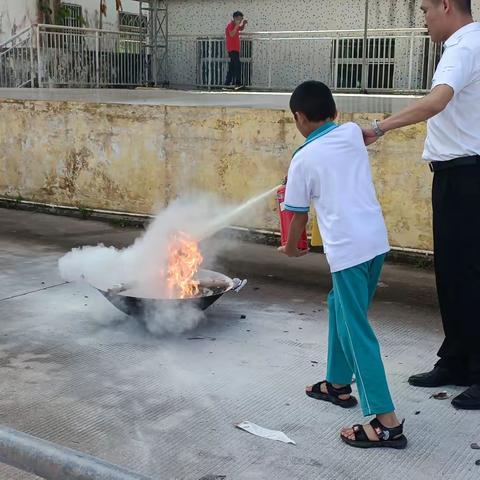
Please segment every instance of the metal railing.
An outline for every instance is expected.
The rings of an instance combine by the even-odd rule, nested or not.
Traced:
[[[27,86],[50,87],[127,87],[147,84],[147,73],[149,58],[144,36],[138,33],[114,31],[40,24],[31,26],[16,35],[0,46],[0,87],[22,87]]]
[[[290,90],[306,79],[319,79],[337,92],[360,92],[363,80],[366,91],[382,93],[421,93],[429,90],[433,74],[441,54],[441,46],[430,41],[425,29],[370,29],[365,47],[362,30],[257,32],[243,35],[241,48],[242,78],[244,85],[260,90]],[[139,33],[48,25],[36,25],[18,34],[0,47],[0,86],[124,87],[146,85],[149,77],[150,56],[145,36]],[[167,72],[169,85],[183,87],[216,88],[224,85],[229,63],[223,35],[208,36],[170,35]]]
[[[146,84],[146,71],[148,57],[145,50],[143,36],[137,33],[99,30],[95,29],[46,25],[37,25],[36,29],[37,77],[39,86],[93,87],[136,86]]]
[[[9,87],[21,87],[29,85],[33,85],[34,58],[34,54],[32,36],[32,28],[30,27],[19,32],[5,43],[0,45],[0,86]]]
[[[261,32],[243,35],[241,56],[243,81],[245,85],[264,90],[290,90],[306,79],[319,79],[338,92],[357,92],[361,90],[363,70],[366,64],[366,90],[374,92],[415,93],[429,91],[434,70],[442,53],[440,46],[431,42],[425,29],[390,29],[386,30],[370,30],[366,48],[366,63],[363,58],[363,30]],[[229,60],[225,50],[223,36],[211,36],[199,37],[188,35],[170,35],[169,40],[169,51],[168,68],[170,84],[187,87],[194,86],[212,88],[220,87],[224,84]]]

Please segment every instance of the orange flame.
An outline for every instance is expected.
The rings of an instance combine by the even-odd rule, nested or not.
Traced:
[[[170,298],[186,298],[193,297],[199,294],[199,282],[195,277],[203,260],[197,241],[188,235],[182,232],[178,232],[172,236],[169,252],[167,271],[167,285]]]

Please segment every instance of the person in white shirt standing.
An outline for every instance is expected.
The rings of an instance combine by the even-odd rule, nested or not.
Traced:
[[[426,25],[433,42],[444,42],[444,51],[433,78],[432,90],[428,95],[400,112],[382,121],[374,121],[371,129],[363,129],[365,143],[369,145],[390,130],[428,120],[428,129],[423,156],[433,173],[432,199],[435,266],[437,289],[445,339],[438,353],[440,358],[432,371],[411,376],[408,381],[411,385],[423,387],[439,387],[445,385],[461,385],[470,387],[451,401],[457,409],[480,410],[480,118],[480,24],[473,21],[470,0],[423,0],[421,8],[424,12]]]
[[[403,424],[398,420],[388,386],[378,341],[368,319],[368,308],[374,296],[386,253],[390,250],[386,228],[371,176],[370,166],[360,127],[352,122],[339,126],[334,123],[338,112],[330,89],[321,82],[309,81],[298,86],[292,94],[290,105],[298,130],[307,140],[295,153],[288,172],[284,208],[294,213],[290,226],[287,244],[278,250],[295,258],[307,252],[296,249],[307,222],[311,201],[316,212],[327,258],[332,274],[333,288],[328,297],[329,329],[327,371],[326,379],[306,388],[306,394],[315,399],[329,402],[344,408],[354,407],[358,401],[352,396],[351,382],[355,373],[364,416],[376,415],[370,423],[341,430],[341,439],[351,446],[364,448],[383,447],[404,449],[408,441],[403,434]]]

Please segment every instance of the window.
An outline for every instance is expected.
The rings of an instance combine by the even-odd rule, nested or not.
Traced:
[[[80,5],[67,3],[62,3],[60,10],[60,18],[61,22],[60,22],[63,26],[72,27],[83,27],[82,11],[82,7]]]
[[[119,12],[119,30],[125,34],[121,36],[120,45],[120,51],[124,53],[141,53],[142,47],[142,39],[140,34],[146,35],[147,31],[147,19],[145,16],[126,12]]]
[[[364,38],[343,38],[334,41],[333,46],[334,75],[336,80],[334,85],[338,89],[357,89],[361,88],[363,69],[363,52]],[[367,89],[389,89],[393,88],[395,60],[395,38],[370,38],[367,42]]]
[[[146,34],[147,26],[147,19],[145,16],[127,12],[119,12],[119,30],[122,32],[136,33],[140,34],[141,33]]]

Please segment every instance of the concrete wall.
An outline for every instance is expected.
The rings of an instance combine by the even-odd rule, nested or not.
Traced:
[[[293,124],[290,113],[279,110],[91,104],[64,102],[0,101],[0,195],[43,202],[144,213],[151,213],[156,205],[164,206],[173,198],[185,192],[198,191],[214,192],[227,201],[240,202],[279,183],[285,174],[293,151],[302,141]],[[420,125],[392,133],[371,148],[371,157],[377,189],[388,224],[392,245],[431,250],[430,171],[420,160],[426,126]],[[259,206],[243,226],[272,230],[279,230],[274,198],[270,203]],[[365,122],[383,115],[369,114],[342,114],[340,120]]]

